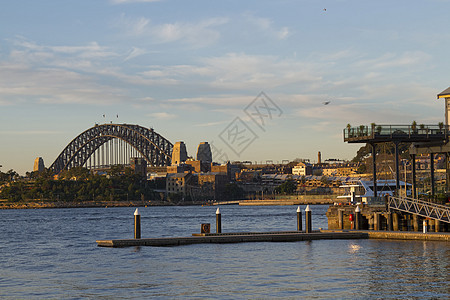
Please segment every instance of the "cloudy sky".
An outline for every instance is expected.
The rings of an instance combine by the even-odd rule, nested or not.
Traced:
[[[316,161],[320,150],[323,158],[352,159],[360,145],[349,145],[343,142],[342,131],[348,123],[357,126],[363,124],[410,124],[414,119],[419,124],[436,124],[444,119],[444,104],[435,96],[449,86],[450,1],[441,0],[370,1],[360,0],[281,0],[277,1],[151,0],[17,0],[3,2],[0,12],[0,163],[3,173],[12,168],[22,174],[32,169],[34,158],[41,156],[48,167],[68,143],[80,133],[98,123],[130,123],[153,128],[173,143],[182,140],[187,144],[189,155],[195,155],[197,145],[204,140],[213,143],[217,155],[231,160],[278,161],[306,158]]]

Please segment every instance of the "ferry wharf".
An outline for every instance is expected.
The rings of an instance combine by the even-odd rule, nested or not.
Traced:
[[[438,233],[432,232],[428,233],[414,232],[382,231],[366,230],[320,230],[307,233],[295,231],[273,232],[260,232],[218,233],[202,233],[194,234],[189,237],[171,237],[153,238],[131,239],[99,240],[96,241],[99,247],[125,247],[148,246],[160,247],[163,246],[175,246],[195,244],[202,244],[213,243],[217,244],[224,243],[266,242],[291,242],[330,239],[382,239],[405,240],[416,240],[437,241],[450,242],[450,233]]]

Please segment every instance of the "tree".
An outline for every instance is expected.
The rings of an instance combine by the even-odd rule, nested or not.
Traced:
[[[238,184],[234,183],[230,183],[225,185],[225,188],[224,192],[225,196],[226,197],[230,199],[239,199],[243,197],[244,195],[244,191]]]
[[[296,190],[297,186],[295,182],[291,180],[287,181],[284,182],[284,183],[278,186],[275,190],[278,194],[282,194],[286,195],[293,194]]]
[[[350,135],[351,129],[351,125],[349,122],[346,127],[347,129],[348,137],[352,137]]]
[[[415,121],[413,121],[411,125],[411,130],[412,128],[413,133],[417,133],[417,122]]]

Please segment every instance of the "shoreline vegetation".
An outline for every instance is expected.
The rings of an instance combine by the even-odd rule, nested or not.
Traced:
[[[323,198],[319,197],[298,199],[279,199],[275,200],[271,199],[249,200],[219,201],[213,202],[204,201],[176,203],[165,201],[144,201],[140,200],[118,201],[97,201],[54,201],[42,200],[26,201],[12,202],[0,199],[0,209],[38,209],[61,208],[79,208],[102,207],[136,207],[159,206],[192,206],[231,205],[241,205],[245,206],[258,205],[271,205],[275,206],[280,205],[305,205],[309,204],[314,205],[329,205],[334,203],[336,200],[328,195],[324,195]]]
[[[12,170],[5,173],[0,172],[0,209],[24,209],[102,207],[132,207],[155,206],[178,206],[197,205],[201,206],[237,204],[242,205],[289,205],[312,204],[331,204],[336,200],[336,196],[331,193],[317,193],[313,195],[300,194],[296,189],[296,185],[291,181],[286,182],[277,187],[274,193],[267,193],[255,194],[247,193],[236,183],[228,183],[220,193],[216,194],[210,185],[192,190],[183,195],[183,193],[166,193],[166,180],[147,181],[145,177],[135,174],[131,168],[122,166],[114,166],[104,174],[91,173],[87,168],[78,167],[64,171],[56,177],[51,170],[47,169],[41,172],[33,172],[22,178]]]

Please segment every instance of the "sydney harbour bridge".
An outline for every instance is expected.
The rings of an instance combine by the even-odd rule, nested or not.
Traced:
[[[64,170],[80,166],[92,169],[97,169],[108,168],[114,165],[129,165],[131,157],[144,158],[149,166],[166,166],[170,165],[173,146],[171,142],[153,130],[138,125],[126,124],[96,124],[95,126],[86,130],[72,140],[63,150],[50,167],[57,174]]]

